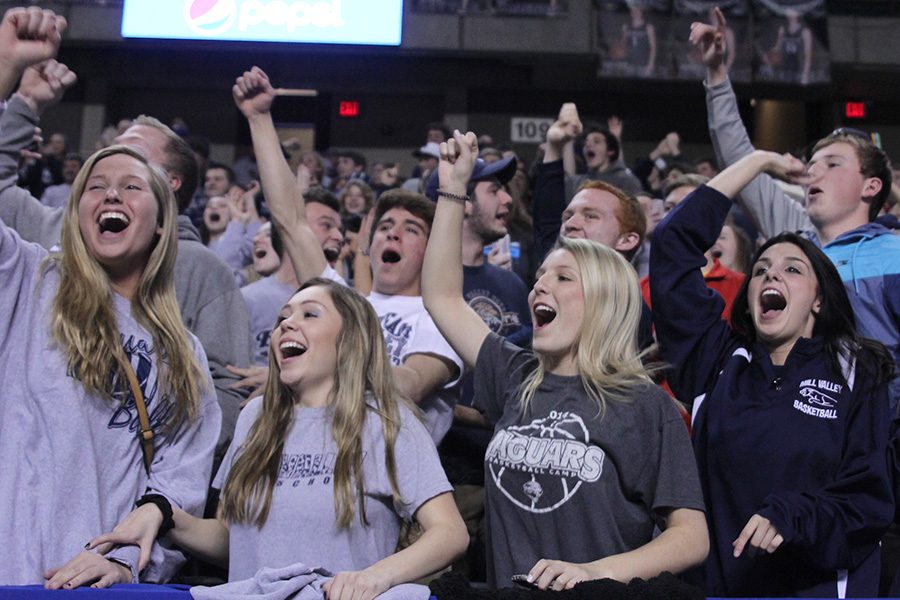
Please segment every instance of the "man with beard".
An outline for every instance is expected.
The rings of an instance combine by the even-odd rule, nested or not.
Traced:
[[[477,159],[467,190],[470,199],[466,203],[463,233],[464,297],[492,330],[518,345],[528,344],[531,335],[530,312],[527,305],[528,291],[521,279],[510,270],[494,266],[485,260],[485,248],[508,234],[507,225],[512,199],[505,186],[516,173],[515,156],[491,163]],[[436,170],[429,179],[425,194],[433,201],[437,201],[438,181]]]

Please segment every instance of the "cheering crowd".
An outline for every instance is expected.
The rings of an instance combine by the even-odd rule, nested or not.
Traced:
[[[238,75],[231,92],[250,129],[252,153],[231,165],[210,161],[207,140],[145,114],[123,122],[84,160],[59,140],[33,151],[40,115],[60,101],[77,76],[55,58],[67,22],[52,11],[33,7],[9,9],[0,23],[0,274],[2,287],[0,446],[10,457],[0,475],[2,585],[43,584],[52,590],[182,578],[187,557],[227,569],[227,586],[253,585],[263,571],[284,586],[306,584],[330,600],[369,599],[393,589],[400,598],[428,598],[422,582],[450,568],[493,589],[514,584],[561,591],[604,578],[625,582],[672,573],[711,596],[870,597],[887,593],[900,561],[889,549],[896,521],[900,335],[900,226],[889,158],[864,132],[842,128],[814,143],[803,158],[753,149],[727,74],[725,16],[691,26],[690,40],[703,56],[709,127],[716,158],[686,159],[674,131],[627,167],[621,120],[583,124],[575,104],[564,104],[531,165],[491,139],[429,123],[416,168],[405,180],[396,163],[372,163],[355,151],[301,152],[281,142],[271,114],[276,88],[259,66]]]

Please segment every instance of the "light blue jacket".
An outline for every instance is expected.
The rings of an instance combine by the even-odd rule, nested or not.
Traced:
[[[862,334],[885,344],[900,366],[900,237],[891,229],[878,222],[873,222],[842,234],[823,247],[803,206],[785,193],[769,175],[761,174],[752,180],[739,194],[739,202],[757,223],[763,236],[770,237],[785,231],[799,231],[819,246],[837,267],[855,313],[859,330]],[[754,151],[753,147],[739,113],[737,101],[729,80],[713,86],[705,84],[710,134],[720,166],[724,168]],[[900,417],[900,376],[893,381],[890,391],[892,414]]]

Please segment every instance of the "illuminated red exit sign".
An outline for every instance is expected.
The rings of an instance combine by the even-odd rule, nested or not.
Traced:
[[[343,100],[339,102],[339,116],[346,118],[357,118],[360,114],[360,106],[359,101],[351,100]]]
[[[845,117],[849,119],[862,119],[866,118],[866,102],[845,102]]]

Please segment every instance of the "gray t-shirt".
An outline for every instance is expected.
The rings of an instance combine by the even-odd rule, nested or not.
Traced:
[[[401,428],[395,446],[399,490],[404,504],[394,503],[385,464],[384,436],[380,418],[373,410],[369,410],[363,436],[367,528],[356,518],[349,529],[337,530],[335,523],[334,496],[332,476],[337,451],[331,432],[332,408],[297,408],[294,412],[294,423],[285,442],[280,471],[273,494],[269,516],[262,528],[246,523],[229,523],[229,582],[251,578],[262,567],[278,568],[298,562],[311,566],[320,566],[334,572],[363,569],[393,553],[397,544],[401,520],[410,520],[421,505],[435,496],[451,490],[439,461],[435,447],[424,427],[408,409],[401,408]],[[245,440],[262,407],[262,398],[256,398],[241,412],[233,442],[213,483],[214,489],[223,487],[238,450]]]
[[[0,382],[0,453],[5,458],[0,471],[0,535],[0,584],[39,584],[45,569],[61,566],[81,551],[86,541],[115,527],[134,508],[134,502],[146,492],[162,494],[178,507],[199,516],[205,503],[213,451],[220,428],[220,412],[209,375],[201,383],[207,387],[200,400],[199,419],[172,431],[165,430],[174,402],[161,382],[160,355],[150,334],[133,318],[129,301],[113,293],[115,316],[124,350],[136,374],[156,437],[155,454],[149,477],[144,468],[137,432],[140,425],[128,382],[113,378],[113,401],[88,394],[82,384],[68,373],[65,357],[53,339],[50,328],[53,301],[60,280],[53,265],[40,274],[47,250],[23,240],[0,221]],[[173,575],[183,561],[181,554],[154,543],[150,563],[141,576],[144,581],[165,582]],[[131,546],[115,551],[115,556],[137,564],[137,547]],[[198,342],[190,335],[200,368],[206,372],[206,358]]]
[[[541,557],[580,563],[636,549],[652,539],[655,525],[663,526],[667,508],[703,509],[702,493],[687,430],[670,397],[658,387],[648,383],[627,402],[607,402],[603,416],[598,418],[596,405],[588,398],[579,377],[547,374],[524,415],[520,404],[520,385],[537,365],[535,354],[507,343],[495,334],[490,334],[480,349],[475,368],[475,403],[497,424],[485,458],[485,481],[488,557],[488,583],[495,587],[507,587],[513,574],[527,573]]]
[[[254,365],[268,366],[268,354],[272,328],[282,309],[296,292],[298,286],[282,282],[274,274],[242,287],[240,291],[245,301],[250,323],[251,347],[251,359]],[[320,277],[331,280],[346,286],[346,282],[330,265],[326,265]]]
[[[268,353],[272,328],[281,310],[294,294],[296,287],[279,281],[273,274],[251,284],[245,286],[240,289],[246,304],[250,322],[251,344],[251,359],[255,365],[268,366]]]
[[[461,387],[460,383],[464,367],[462,360],[447,342],[426,310],[421,296],[384,295],[374,291],[366,298],[378,314],[390,361],[395,365],[402,365],[412,356],[418,354],[431,355],[455,366],[455,372],[442,388],[435,391],[418,404],[423,412],[425,423],[435,445],[439,445],[452,424],[454,408],[460,397]]]

